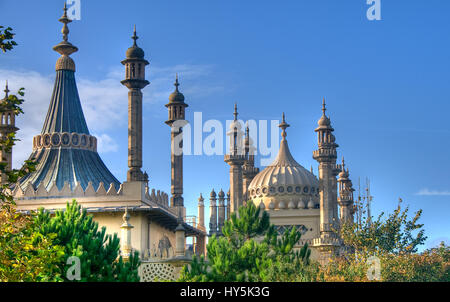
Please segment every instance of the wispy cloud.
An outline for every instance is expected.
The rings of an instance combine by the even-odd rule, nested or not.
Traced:
[[[446,191],[430,190],[426,188],[425,188],[416,193],[415,195],[424,196],[450,196],[450,191]]]
[[[102,80],[94,80],[80,77],[76,80],[83,109],[90,131],[97,136],[99,153],[116,152],[118,147],[113,135],[113,130],[119,127],[126,127],[127,121],[127,96],[128,90],[119,83],[125,74],[122,67],[113,68]],[[0,89],[8,79],[10,91],[15,92],[21,87],[25,87],[25,100],[23,107],[25,114],[17,119],[17,126],[21,129],[16,136],[21,140],[15,147],[13,157],[13,167],[20,167],[24,160],[28,158],[32,150],[32,140],[34,136],[40,133],[48,108],[53,88],[55,75],[43,75],[34,71],[23,70],[19,71],[0,69]],[[210,84],[209,77],[213,71],[213,66],[207,65],[194,65],[185,64],[165,67],[152,66],[148,71],[151,84],[144,90],[144,103],[151,105],[166,103],[169,95],[174,90],[173,83],[177,72],[180,77],[183,93],[191,98],[202,97],[224,89],[221,85]]]

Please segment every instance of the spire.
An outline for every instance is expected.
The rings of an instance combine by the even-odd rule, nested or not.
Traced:
[[[180,84],[179,85],[178,77],[178,73],[176,73],[176,79],[174,84],[175,88],[175,91],[178,92],[179,92],[179,89],[178,88]]]
[[[134,42],[133,41],[133,46],[137,47],[137,42],[136,42],[139,37],[136,35],[136,25],[134,25],[134,29],[132,38]]]
[[[323,98],[322,107],[322,111],[324,116],[326,116],[325,111],[326,113],[326,105],[325,98]]]
[[[290,125],[286,123],[285,118],[285,114],[283,111],[282,117],[282,121],[280,125],[279,124],[279,128],[283,129],[282,130],[282,134],[281,134],[283,138],[283,140],[285,140],[287,135],[286,132],[286,130],[289,126],[290,128]]]
[[[67,25],[68,23],[73,22],[67,16],[67,4],[65,1],[63,11],[64,11],[63,15],[59,20],[63,25],[62,31],[61,31],[63,35],[63,39],[66,43],[68,41],[68,37],[69,29]]]
[[[345,163],[344,156],[342,156],[342,170],[345,171]]]
[[[237,121],[238,114],[237,109],[237,103],[235,103],[234,110],[234,114],[233,112],[234,117],[234,121]]]
[[[8,80],[6,80],[5,88],[4,93],[5,91],[5,99],[7,99],[9,95],[10,90],[8,88]]]
[[[63,25],[61,32],[63,35],[63,41],[61,42],[57,45],[53,47],[53,49],[62,55],[64,55],[68,56],[78,50],[78,48],[73,45],[69,42],[68,41],[69,27],[66,25],[73,21],[67,17],[67,6],[65,1],[63,11],[64,11],[63,15],[58,21],[64,24]]]

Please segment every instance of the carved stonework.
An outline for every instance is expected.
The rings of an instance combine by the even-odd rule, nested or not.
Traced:
[[[87,134],[71,133],[64,132],[62,133],[57,132],[51,134],[47,133],[42,135],[38,135],[33,138],[33,151],[43,148],[60,148],[58,147],[67,148],[75,148],[89,150],[97,153],[97,141],[96,137]]]

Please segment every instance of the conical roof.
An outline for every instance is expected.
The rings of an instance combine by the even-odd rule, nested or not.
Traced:
[[[97,152],[97,140],[94,136],[90,135],[83,112],[75,80],[75,64],[69,55],[79,50],[67,41],[68,30],[67,25],[70,21],[67,17],[67,10],[65,6],[63,16],[60,20],[64,25],[63,30],[64,40],[53,48],[62,55],[56,63],[56,79],[47,115],[40,135],[35,136],[33,140],[33,151],[29,158],[37,161],[36,170],[20,179],[19,183],[23,191],[31,184],[35,188],[43,185],[48,191],[55,183],[60,191],[67,182],[72,190],[79,184],[85,190],[90,182],[96,191],[101,182],[107,189],[112,183],[117,190],[121,183],[115,178],[105,165]]]

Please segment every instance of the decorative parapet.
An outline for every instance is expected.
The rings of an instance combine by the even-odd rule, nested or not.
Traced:
[[[338,247],[342,245],[342,243],[340,239],[339,238],[331,237],[325,238],[327,237],[317,237],[319,238],[314,238],[312,241],[312,246],[320,248],[334,247]]]
[[[164,192],[159,190],[151,189],[151,194],[149,191],[148,185],[145,190],[145,197],[150,201],[157,204],[162,207],[165,208],[169,208],[169,198],[168,194]]]
[[[56,132],[54,133],[49,133],[38,135],[33,138],[33,151],[43,148],[60,148],[58,147],[67,148],[75,148],[89,150],[97,153],[97,141],[96,137],[86,134],[74,133],[70,133],[64,132],[62,133]]]
[[[72,197],[86,197],[109,196],[113,196],[122,195],[122,183],[120,186],[118,191],[115,186],[112,182],[109,186],[107,190],[102,182],[100,182],[98,188],[94,189],[92,182],[89,182],[87,187],[84,190],[78,181],[77,185],[72,189],[68,182],[65,182],[63,187],[60,190],[57,186],[54,180],[51,187],[48,191],[41,181],[39,185],[35,190],[34,186],[30,182],[23,192],[22,188],[17,184],[12,192],[12,196],[17,199],[44,198]]]

